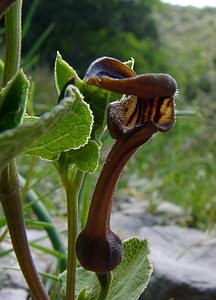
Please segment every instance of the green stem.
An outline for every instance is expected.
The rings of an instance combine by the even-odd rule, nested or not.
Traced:
[[[3,82],[2,82],[4,87],[5,86],[9,80],[13,77],[20,67],[21,44],[21,18],[22,0],[17,0],[15,4],[9,9],[5,16],[5,42],[6,46],[5,51],[5,60],[4,67]]]
[[[77,264],[75,246],[77,234],[77,211],[78,197],[83,178],[84,174],[80,171],[75,169],[74,168],[71,181],[69,181],[67,186],[65,187],[67,200],[68,220],[68,258],[67,279],[66,296],[66,300],[75,300],[75,290],[76,268],[76,262]]]
[[[29,167],[25,181],[25,185],[23,186],[22,187],[22,199],[25,199],[27,191],[29,190],[30,183],[32,178],[33,173],[36,160],[36,158],[34,155],[31,159]]]
[[[32,209],[36,216],[37,216],[38,220],[52,224],[53,224],[53,221],[49,213],[46,208],[40,200],[35,192],[31,189],[26,193],[26,201],[31,204]],[[54,226],[49,228],[45,228],[46,231],[49,237],[53,247],[55,250],[65,254],[65,250],[64,243],[60,234],[58,230]],[[63,272],[66,268],[66,263],[64,259],[60,259],[59,264],[60,271]],[[21,187],[25,187],[26,185],[25,180],[20,174],[19,176],[19,180]]]
[[[0,238],[0,242],[3,241],[8,232],[8,228],[6,226],[6,230],[5,228],[4,231],[1,233]]]
[[[105,274],[96,274],[100,283],[100,287],[101,287],[100,293],[97,300],[106,300],[109,292],[112,280],[112,272],[109,272]]]
[[[4,13],[9,7],[10,6],[14,3],[13,2],[17,1],[15,0],[1,0],[0,3],[0,19]]]

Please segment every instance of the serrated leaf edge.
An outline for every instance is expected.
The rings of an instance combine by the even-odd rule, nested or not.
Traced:
[[[35,126],[35,122],[39,123],[38,124],[39,127],[41,122],[42,124],[47,119],[49,119],[50,115],[53,115],[52,118],[61,111],[64,111],[67,105],[67,101],[66,103],[64,99],[59,105],[54,107],[50,112],[46,112],[46,113],[42,115],[42,118],[40,118],[36,121],[32,122],[25,122],[21,125],[15,128],[6,130],[4,132],[0,133],[0,143],[1,145],[1,140],[8,139],[6,138],[10,139],[15,134],[23,131],[23,127],[27,130],[33,126]],[[27,149],[35,143],[37,143],[37,141],[32,140],[31,142],[27,143],[28,144],[19,150],[21,151],[17,151],[15,157],[23,152],[27,151]],[[7,160],[4,164],[0,166],[0,170],[7,164]],[[10,159],[13,158],[14,156],[12,157],[12,156],[8,158]],[[44,134],[44,135],[45,136],[47,133]],[[61,119],[60,117],[59,120]],[[53,127],[55,126],[54,124]]]
[[[57,51],[56,60],[55,58],[54,73],[54,77],[55,85],[58,93],[59,95],[61,91],[60,91],[57,80],[57,67],[58,59],[62,61],[62,63],[72,70],[75,75],[75,76],[78,81],[82,81],[81,80],[78,75],[76,71],[63,59],[59,51]]]
[[[149,283],[149,281],[153,272],[153,264],[151,258],[151,251],[149,245],[148,240],[140,238],[138,236],[135,236],[128,238],[123,241],[123,246],[125,242],[129,242],[131,240],[138,240],[138,242],[142,242],[144,243],[145,241],[148,250],[147,257],[147,259],[149,263],[151,270],[149,270],[149,274],[147,282],[144,288],[139,296],[145,291]]]
[[[89,142],[91,135],[94,122],[94,117],[92,112],[88,103],[84,101],[84,96],[82,95],[77,87],[71,85],[72,91],[75,95],[73,99],[72,95],[71,97],[65,97],[61,102],[61,103],[64,102],[66,107],[68,102],[72,104],[72,102],[76,101],[76,93],[77,93],[80,100],[88,109],[90,114],[91,120],[90,128],[88,136],[86,138],[85,142],[79,146],[67,149],[66,149],[63,151],[62,152],[67,152],[71,150],[71,149],[75,150],[79,150],[82,146],[83,147]],[[51,162],[54,160],[57,160],[61,152],[60,151],[55,157],[54,159],[47,159],[41,156],[37,156],[41,158],[40,159]],[[71,87],[69,86],[66,88],[68,89]],[[32,155],[27,153],[26,153],[26,155]],[[37,143],[36,141],[35,145]],[[33,143],[32,145],[34,145]]]

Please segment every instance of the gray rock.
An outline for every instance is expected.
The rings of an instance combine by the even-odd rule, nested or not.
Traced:
[[[120,233],[120,236],[124,238],[135,235],[148,240],[150,245],[152,262],[154,267],[154,271],[149,284],[145,292],[140,298],[140,300],[216,300],[216,237],[210,236],[198,230],[185,228],[181,228],[175,225],[165,226],[156,225],[154,226],[139,227],[143,220],[139,217],[135,218],[130,216],[113,215],[112,228]]]
[[[157,214],[161,214],[171,216],[185,216],[185,211],[179,206],[173,203],[167,201],[163,201],[156,207],[155,212]]]
[[[123,212],[118,211],[112,214],[111,217],[111,224],[114,229],[118,232],[123,239],[126,238],[136,235],[144,225],[147,226],[164,225],[164,219],[160,217],[156,217],[152,215],[144,213],[145,212],[140,211],[140,214],[134,214],[134,211],[130,214],[128,210],[126,211],[121,211]]]
[[[12,300],[14,299],[19,300],[23,300],[27,299],[28,295],[28,294],[25,290],[21,289],[13,289],[9,288],[11,289],[5,289],[1,291],[0,289],[0,299],[8,300]]]

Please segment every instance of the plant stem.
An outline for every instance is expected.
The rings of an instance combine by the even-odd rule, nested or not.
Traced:
[[[0,19],[4,13],[9,7],[9,6],[13,4],[13,2],[17,1],[15,0],[1,0],[0,3]]]
[[[21,45],[21,18],[22,0],[17,0],[15,4],[11,6],[11,7],[8,11],[5,16],[5,42],[6,46],[5,51],[5,60],[4,65],[3,82],[2,81],[3,88],[7,83],[15,74],[19,69],[20,67]]]
[[[36,300],[48,300],[49,298],[44,289],[34,265],[28,243],[23,215],[21,195],[17,174],[15,159],[14,159],[5,167],[0,176],[0,197],[5,215],[11,239],[16,256],[23,274],[30,289]],[[9,80],[13,77],[20,67],[21,41],[21,18],[22,0],[17,0],[15,4],[8,10],[5,16],[6,47],[5,62],[3,78],[3,86],[5,86]]]
[[[32,177],[33,173],[36,160],[36,158],[34,155],[31,159],[29,167],[25,181],[25,185],[23,186],[22,187],[22,199],[25,199],[27,193],[29,189],[30,184]]]
[[[26,201],[31,204],[32,209],[36,216],[37,216],[38,220],[52,224],[53,224],[53,220],[52,219],[47,209],[46,208],[40,200],[36,193],[31,189],[26,193]],[[60,234],[56,227],[53,225],[53,227],[47,228],[45,228],[46,231],[49,237],[53,247],[55,250],[60,252],[65,255],[65,250],[64,243]],[[66,268],[66,261],[63,259],[59,259],[59,267],[61,272],[63,272]],[[25,187],[26,185],[25,180],[20,174],[19,176],[19,180],[21,187]]]
[[[1,198],[0,198],[6,219],[11,239],[16,256],[23,274],[30,289],[35,299],[48,300],[49,298],[45,291],[35,268],[33,262],[31,254],[28,243],[25,227],[21,202],[20,191],[16,174],[15,167],[15,163],[13,160],[3,171],[1,175]]]
[[[128,134],[124,134],[123,136],[116,140],[109,153],[107,157],[97,182],[92,199],[89,211],[88,218],[86,225],[85,230],[90,236],[93,232],[95,236],[102,236],[108,231],[110,231],[110,217],[112,202],[112,195],[121,172],[127,162],[132,155],[137,149],[140,146],[149,140],[154,133],[157,132],[157,128],[151,123],[147,123],[141,128],[135,128]]]
[[[75,290],[76,268],[76,255],[75,246],[77,234],[77,215],[78,197],[84,174],[84,173],[74,168],[70,179],[68,175],[68,180],[63,179],[62,181],[64,185],[66,193],[67,202],[68,220],[68,262],[67,275],[66,296],[66,300],[75,300]]]
[[[100,287],[101,287],[100,293],[97,300],[106,300],[107,297],[110,289],[110,287],[112,280],[112,272],[108,272],[105,274],[96,274],[100,283]]]

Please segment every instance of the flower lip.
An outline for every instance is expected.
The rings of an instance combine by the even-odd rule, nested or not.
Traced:
[[[103,80],[104,77],[107,77],[115,79],[121,79],[130,77],[134,77],[136,74],[132,69],[128,67],[118,60],[113,58],[105,56],[95,60],[89,67],[84,77],[84,81],[88,83],[93,80],[93,78],[97,79],[99,81]]]
[[[146,74],[138,75],[131,69],[118,60],[111,58],[107,57],[103,57],[96,60],[91,64],[86,73],[84,79],[85,82],[117,93],[130,95],[134,95],[140,97],[175,97],[177,86],[176,82],[173,77],[168,74],[161,73],[151,74],[152,73]]]
[[[159,73],[153,73],[138,75],[131,69],[118,60],[108,57],[103,57],[93,62],[88,69],[84,78],[85,82],[116,93],[124,94],[127,95],[120,100],[110,103],[108,107],[107,119],[108,123],[108,128],[112,137],[117,139],[128,132],[130,132],[133,128],[142,126],[147,122],[151,122],[154,127],[159,131],[167,131],[171,129],[175,122],[175,106],[174,99],[177,93],[177,83],[169,74]]]

